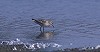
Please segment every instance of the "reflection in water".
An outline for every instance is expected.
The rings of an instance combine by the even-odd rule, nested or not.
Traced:
[[[54,30],[53,32],[47,31],[42,31],[44,32],[41,31],[40,35],[39,35],[35,38],[39,39],[43,39],[47,40],[53,37],[54,33]]]

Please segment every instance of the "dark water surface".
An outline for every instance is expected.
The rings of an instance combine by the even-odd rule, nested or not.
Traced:
[[[57,49],[64,48],[70,48],[81,47],[96,46],[100,44],[100,1],[98,0],[76,0],[78,1],[72,0],[0,0],[0,40],[1,44],[11,45],[15,44],[13,45],[19,44],[23,44],[31,46],[30,50],[31,49],[35,49],[36,48],[32,47],[33,44],[41,46],[39,47],[41,48],[45,48],[47,50]],[[49,27],[51,28],[45,28],[45,32],[43,33],[39,31],[39,25],[35,24],[31,19],[33,18],[36,19],[40,18],[45,19],[51,19],[54,23],[55,28]]]

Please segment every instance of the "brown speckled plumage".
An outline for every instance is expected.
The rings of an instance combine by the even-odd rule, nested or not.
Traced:
[[[43,31],[44,31],[44,27],[46,27],[53,26],[54,28],[53,23],[51,20],[41,19],[39,19],[35,20],[37,19],[32,19],[33,21],[41,26],[40,29],[41,32],[41,27],[43,27]]]

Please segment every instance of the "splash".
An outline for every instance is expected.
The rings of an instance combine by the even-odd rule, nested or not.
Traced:
[[[19,44],[23,44],[23,42],[19,41],[21,40],[17,38],[17,39],[9,41],[2,41],[1,44],[6,45],[12,45]]]
[[[26,43],[22,42],[21,40],[17,38],[17,39],[9,41],[3,41],[2,40],[1,45],[5,45],[6,47],[6,45],[10,47],[11,45],[12,48],[10,49],[14,50],[27,49],[33,50],[37,49],[44,48],[44,49],[48,47],[55,48],[60,48],[62,46],[56,43],[42,43],[44,42],[40,43],[32,43],[34,44]],[[19,49],[19,47],[20,47],[20,48]]]

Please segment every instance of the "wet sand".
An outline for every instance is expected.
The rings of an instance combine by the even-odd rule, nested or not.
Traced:
[[[56,50],[47,51],[39,49],[35,49],[35,50],[24,48],[26,47],[22,44],[18,45],[0,45],[0,52],[100,52],[100,48],[96,49],[94,48],[93,50],[92,46],[90,49],[90,47],[84,48],[86,49],[78,48],[69,48]]]

